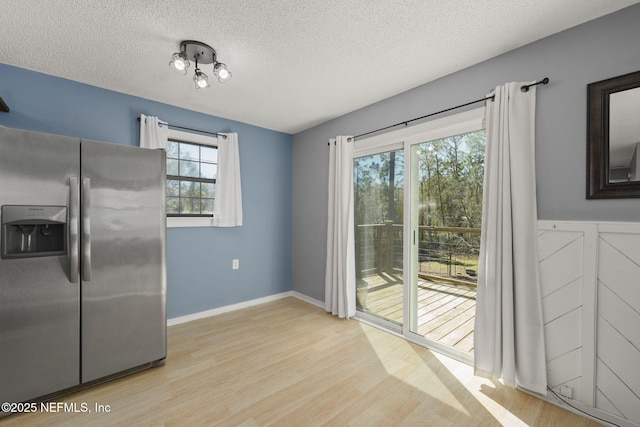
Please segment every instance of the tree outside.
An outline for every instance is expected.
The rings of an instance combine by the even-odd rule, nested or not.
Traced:
[[[420,271],[427,275],[445,276],[466,281],[475,282],[477,277],[483,193],[485,134],[485,130],[448,137],[420,144],[417,154],[418,158],[419,238],[419,253]]]
[[[418,181],[417,195],[418,199],[419,251],[420,271],[428,275],[446,276],[472,282],[476,278],[480,238],[484,168],[485,131],[479,131],[421,143],[417,149]],[[385,262],[387,267],[402,269],[402,234],[404,195],[404,170],[405,158],[403,150],[399,150],[360,158],[354,160],[354,216],[356,227],[356,252],[361,276],[381,269],[380,263]],[[391,239],[392,260],[382,261],[380,238]]]

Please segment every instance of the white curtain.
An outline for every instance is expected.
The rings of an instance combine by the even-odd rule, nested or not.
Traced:
[[[214,205],[214,210],[213,225],[220,227],[231,227],[242,226],[243,219],[240,169],[239,146],[237,133],[220,133],[227,138],[218,137],[218,173],[216,183],[216,193]]]
[[[354,209],[353,204],[353,143],[345,136],[339,136],[329,142],[329,174],[328,197],[327,249],[325,283],[325,310],[342,318],[350,318],[356,314],[355,291]]]
[[[477,374],[503,379],[506,385],[525,389],[545,395],[547,386],[543,321],[537,245],[537,222],[534,131],[535,125],[535,85],[527,92],[521,92],[522,83],[509,83],[494,89],[495,100],[487,103],[486,120],[487,138],[486,147],[482,228],[474,342],[475,369]]]
[[[146,116],[141,114],[140,119],[140,147],[152,149],[166,149],[168,134],[168,124],[159,120],[158,117],[152,116]]]

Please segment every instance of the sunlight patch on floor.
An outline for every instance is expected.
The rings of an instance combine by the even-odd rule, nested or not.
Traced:
[[[457,378],[466,378],[466,381],[460,382],[488,412],[497,420],[499,420],[505,425],[516,427],[528,427],[528,424],[524,422],[489,396],[499,392],[498,388],[507,387],[500,381],[492,380],[482,377],[473,375],[474,368],[470,366],[454,360],[444,355],[433,353],[436,358],[441,362],[444,368]]]
[[[527,427],[528,425],[491,397],[498,395],[505,386],[500,382],[473,375],[473,367],[438,353],[426,349],[422,349],[400,337],[396,341],[392,347],[389,346],[388,333],[366,323],[360,323],[360,327],[379,360],[386,373],[450,407],[467,417],[473,418],[474,414],[469,412],[465,404],[455,397],[461,395],[457,390],[454,394],[439,378],[454,377],[459,384],[493,417],[505,425],[516,427]],[[411,375],[406,374],[411,371]]]
[[[376,345],[377,337],[388,333],[371,326],[361,323],[362,330],[379,359],[381,364],[385,369],[388,374],[438,400],[467,416],[471,415],[441,381],[434,383],[433,376],[437,376],[427,362],[412,348],[412,344],[401,338],[397,338],[397,344],[389,351],[388,341],[388,337],[382,337],[387,341],[386,345]],[[405,370],[412,372],[412,375],[403,375]],[[420,368],[416,376],[415,369],[416,365]],[[412,365],[410,370],[408,365]]]

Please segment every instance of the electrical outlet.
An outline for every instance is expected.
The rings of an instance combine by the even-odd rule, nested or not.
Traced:
[[[232,264],[232,269],[236,270],[239,269],[239,259],[233,259]]]
[[[567,398],[571,399],[572,397],[572,388],[568,386],[564,385],[561,385],[559,388],[559,394]]]

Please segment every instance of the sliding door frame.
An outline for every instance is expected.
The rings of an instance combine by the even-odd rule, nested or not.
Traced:
[[[404,149],[404,145],[402,141],[397,141],[391,142],[382,140],[369,144],[365,143],[372,138],[360,140],[355,141],[353,156],[353,160],[360,158]],[[399,325],[389,320],[356,309],[356,318],[363,320],[370,324],[403,336],[404,322],[404,313],[406,312],[404,294],[406,290],[404,283],[405,278],[404,271],[406,264],[404,257],[406,253],[403,233],[403,325]],[[407,216],[403,215],[403,223]],[[402,175],[406,178],[406,172]]]
[[[418,230],[417,221],[413,214],[413,191],[412,180],[415,173],[416,165],[412,150],[417,144],[484,129],[485,125],[484,121],[485,107],[470,109],[469,110],[394,131],[362,139],[357,139],[354,146],[353,159],[396,150],[403,149],[405,161],[404,170],[404,184],[403,277],[403,318],[402,327],[358,311],[356,318],[400,335],[408,340],[468,364],[473,364],[473,356],[410,331],[412,316],[410,308],[413,302],[412,297],[411,286],[415,286],[417,271],[416,260],[417,242],[414,238]]]

